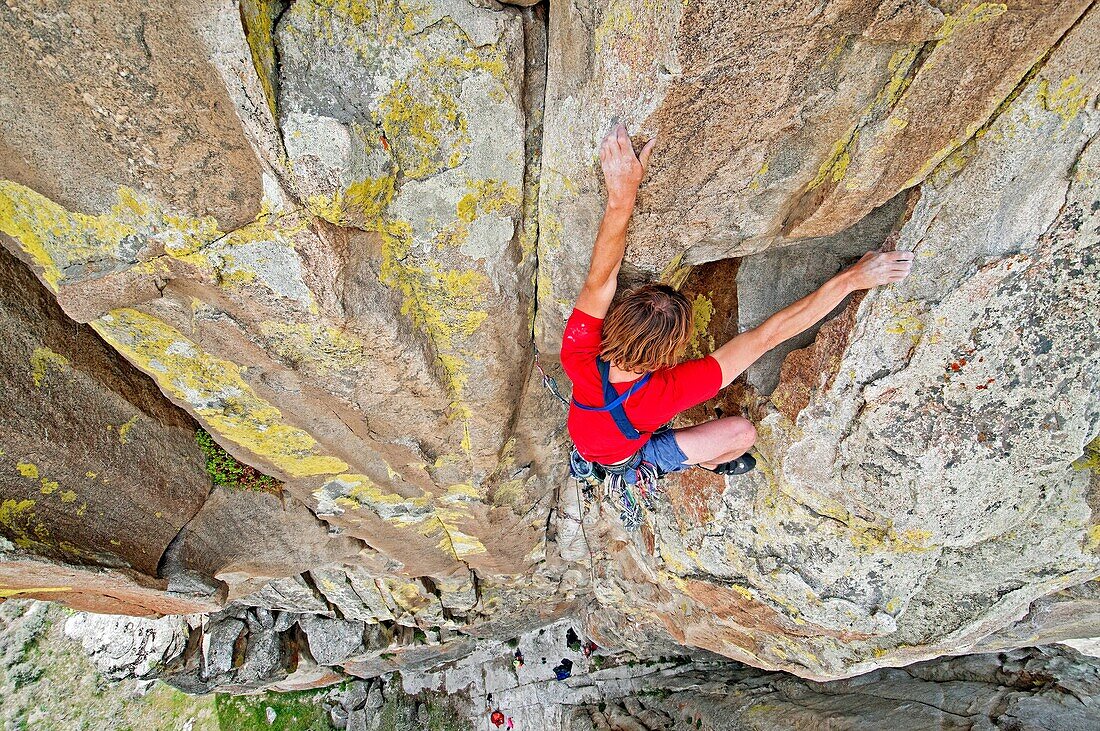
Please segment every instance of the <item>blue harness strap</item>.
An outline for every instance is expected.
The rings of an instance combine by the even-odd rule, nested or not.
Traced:
[[[598,357],[596,361],[601,378],[605,404],[597,407],[583,405],[574,398],[572,403],[582,410],[594,412],[608,412],[625,438],[632,440],[640,439],[642,435],[632,424],[626,414],[623,405],[627,399],[649,381],[651,374],[646,374],[628,388],[623,394],[619,395],[609,380],[610,364]]]

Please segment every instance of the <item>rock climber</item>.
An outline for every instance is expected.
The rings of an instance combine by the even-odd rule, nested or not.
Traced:
[[[593,249],[588,273],[565,328],[561,350],[561,364],[574,385],[567,427],[575,445],[572,471],[598,466],[611,475],[624,475],[628,484],[640,465],[648,465],[661,475],[697,466],[722,474],[743,474],[756,465],[748,451],[757,438],[754,426],[742,416],[727,416],[686,428],[662,429],[677,413],[712,398],[766,352],[815,324],[853,292],[906,279],[913,260],[912,252],[870,252],[812,293],[776,313],[759,326],[741,333],[703,358],[681,360],[692,335],[692,307],[685,296],[665,284],[647,284],[631,290],[612,306],[626,242],[627,226],[656,138],[650,140],[637,155],[625,126],[618,123],[602,141],[599,152],[608,198]]]

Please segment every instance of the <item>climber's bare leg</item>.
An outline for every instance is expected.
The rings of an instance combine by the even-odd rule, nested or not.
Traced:
[[[712,469],[718,464],[730,461],[744,454],[756,441],[756,430],[748,420],[738,416],[731,416],[718,419],[691,427],[676,429],[674,433],[677,444],[686,456],[686,463]]]

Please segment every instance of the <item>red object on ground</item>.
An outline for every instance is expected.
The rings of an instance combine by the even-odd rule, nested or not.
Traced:
[[[704,358],[686,361],[671,368],[661,369],[653,373],[649,382],[628,399],[624,406],[628,419],[643,436],[637,440],[629,440],[618,430],[609,412],[585,412],[571,404],[568,417],[568,430],[579,452],[588,460],[608,464],[629,458],[648,441],[651,432],[666,424],[676,414],[711,398],[720,390],[722,378],[721,367],[713,357],[708,355]],[[601,379],[596,366],[596,359],[601,350],[603,320],[574,309],[567,323],[561,347],[561,363],[572,382],[574,399],[587,406],[601,406],[605,404]],[[627,390],[632,382],[612,384],[620,395]]]
[[[494,710],[490,716],[490,720],[495,726],[499,727],[503,725],[505,721],[504,714],[499,710]]]

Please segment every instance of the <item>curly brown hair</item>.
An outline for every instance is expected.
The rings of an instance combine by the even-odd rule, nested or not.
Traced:
[[[692,308],[686,297],[668,285],[660,284],[647,284],[632,289],[614,304],[604,323],[602,334],[601,357],[624,371],[649,372],[674,365],[679,361],[692,336]]]

